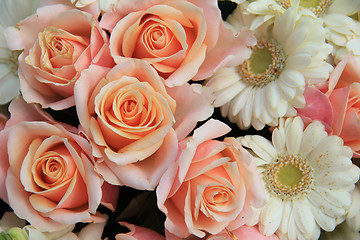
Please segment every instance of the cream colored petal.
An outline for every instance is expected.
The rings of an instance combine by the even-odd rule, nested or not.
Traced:
[[[306,156],[319,144],[321,140],[328,136],[323,125],[318,121],[315,121],[308,125],[304,131],[304,133],[301,145],[301,153],[305,156]]]
[[[280,224],[282,218],[283,204],[282,200],[274,197],[271,197],[268,202],[263,208],[260,216],[259,229],[262,234],[269,236],[275,233],[278,228],[279,228]]]
[[[310,236],[318,227],[313,216],[311,208],[311,203],[305,198],[299,198],[301,199],[294,200],[293,203],[293,210],[295,222],[301,232],[302,232],[304,236]]]
[[[287,127],[286,127],[285,131],[286,137],[286,143],[287,153],[290,154],[298,154],[300,150],[302,138],[303,138],[303,132],[304,124],[301,118],[300,117],[296,117],[292,123],[292,124]]]

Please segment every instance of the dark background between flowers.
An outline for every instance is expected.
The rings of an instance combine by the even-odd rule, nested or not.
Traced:
[[[164,235],[164,222],[166,218],[164,214],[157,208],[156,197],[155,191],[143,191],[124,186],[120,187],[118,202],[116,210],[113,212],[103,206],[99,206],[98,211],[108,216],[107,225],[106,223],[102,237],[103,239],[107,237],[109,240],[113,240],[118,233],[124,233],[130,231],[125,227],[121,226],[117,221],[122,221],[134,224],[140,226],[152,229]],[[228,125],[232,128],[231,132],[218,139],[221,140],[228,136],[236,137],[248,134],[258,134],[270,139],[271,135],[267,127],[260,131],[251,128],[245,131],[239,129],[237,125],[232,123],[225,118],[222,117],[218,108],[216,108],[212,117],[213,118],[220,120]],[[59,111],[55,111],[50,109],[45,109],[54,119],[77,127],[79,123],[76,113],[75,107]],[[218,4],[224,20],[236,7],[236,3],[225,1],[219,1]],[[0,217],[2,217],[5,212],[13,210],[0,198]],[[79,223],[75,226],[74,232],[80,231],[87,224]],[[197,127],[203,124],[203,122],[199,122]]]

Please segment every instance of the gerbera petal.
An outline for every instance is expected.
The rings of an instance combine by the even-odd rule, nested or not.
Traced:
[[[288,40],[288,39],[290,35],[293,30],[296,23],[296,13],[295,15],[296,10],[293,8],[291,8],[282,15],[280,16],[276,16],[273,30],[273,34],[279,43],[283,43]]]
[[[253,135],[252,137],[251,135],[251,140],[249,144],[249,145],[251,148],[258,156],[266,161],[270,162],[276,158],[277,157],[277,153],[270,141],[261,136],[257,135]]]
[[[223,89],[224,88],[228,87],[238,82],[239,82],[240,78],[239,74],[236,73],[236,68],[222,68],[217,71],[212,77],[208,79],[205,85],[209,87],[214,91]]]
[[[286,54],[290,55],[292,53],[300,46],[304,43],[309,33],[308,26],[309,25],[306,25],[298,27],[293,33],[292,31],[292,33],[287,40],[284,46],[284,50]]]
[[[327,187],[331,186],[336,189],[345,188],[351,184],[355,184],[358,180],[360,171],[358,167],[354,165],[350,165],[347,170],[340,171],[336,171],[336,168],[330,169],[329,170],[331,171],[324,171],[318,172],[317,171],[316,176],[318,180],[315,185]],[[335,158],[331,158],[335,161],[338,159],[341,161],[345,160],[343,159]]]
[[[254,97],[253,115],[253,116],[255,119],[259,119],[261,115],[262,112],[265,111],[264,102],[264,88],[259,88],[257,91],[257,92]]]
[[[251,92],[251,88],[250,87],[246,87],[241,93],[242,94],[237,95],[231,102],[229,106],[231,113],[231,114],[235,116],[236,115],[245,107],[246,101],[248,98]]]
[[[277,198],[270,198],[267,204],[263,209],[260,216],[261,221],[259,224],[259,229],[261,233],[268,236],[274,234],[277,229],[279,228],[282,217],[282,211],[283,207],[282,200],[281,200]]]
[[[311,209],[311,205],[306,198],[301,198],[294,201],[293,202],[294,214],[295,222],[296,224],[304,235],[310,235],[314,232],[317,227]]]
[[[282,219],[281,223],[279,227],[279,231],[283,233],[286,233],[288,229],[290,218],[292,217],[292,213],[293,209],[292,201],[283,201],[283,212]]]
[[[298,87],[303,87],[305,86],[305,82],[304,77],[300,72],[294,70],[286,69],[281,74],[281,81],[289,87],[297,88]]]
[[[334,218],[332,218],[325,214],[318,208],[316,206],[312,206],[312,211],[315,219],[317,223],[320,227],[326,231],[330,231],[329,232],[334,230],[336,225],[336,219]]]
[[[244,108],[241,112],[241,117],[244,127],[245,128],[246,128],[250,127],[251,123],[252,116],[252,112],[254,99],[254,91],[251,91],[250,94],[246,100],[246,103]]]
[[[290,101],[295,97],[296,93],[296,88],[289,87],[289,86],[285,84],[280,80],[277,83],[279,87],[280,92],[283,99],[287,101]],[[280,78],[281,80],[281,75]]]
[[[276,83],[274,81],[270,83],[264,88],[264,97],[265,103],[268,107],[269,108],[274,109],[278,106],[280,99],[280,91]]]
[[[281,154],[285,152],[285,132],[283,128],[275,128],[272,135],[272,142],[276,150]]]
[[[328,216],[336,219],[337,217],[344,216],[345,212],[345,209],[339,208],[331,204],[321,195],[315,191],[311,191],[308,195],[308,198],[311,203],[317,208],[319,209]]]
[[[219,91],[215,94],[217,94],[216,99],[214,102],[214,106],[217,107],[221,106],[233,99],[238,93],[242,91],[245,86],[242,82],[237,82],[237,83]]]
[[[298,51],[288,56],[285,63],[287,68],[289,69],[296,70],[300,70],[307,67],[311,62],[311,56],[308,52],[302,51]]]
[[[307,156],[309,152],[310,152],[318,145],[320,141],[326,137],[327,137],[327,132],[326,134],[325,128],[320,122],[316,121],[313,122],[307,126],[304,132],[302,141],[300,149],[304,156]]]
[[[316,186],[314,189],[314,191],[318,192],[318,193],[326,198],[331,204],[340,208],[348,209],[350,207],[352,199],[352,195],[348,192],[344,190],[328,190],[330,189],[324,187]]]
[[[287,153],[290,154],[298,154],[300,150],[301,143],[303,134],[303,130],[304,124],[300,117],[295,117],[292,124],[286,128],[285,132],[286,136],[286,143]]]

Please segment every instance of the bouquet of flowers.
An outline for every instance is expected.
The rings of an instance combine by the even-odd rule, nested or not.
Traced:
[[[360,190],[358,186],[360,147],[360,0],[247,0],[228,1],[206,0],[0,0],[0,195],[1,201],[0,240],[15,239],[122,239],[126,240],[169,239],[205,239],[209,240],[264,239],[310,240],[315,239],[360,239]]]

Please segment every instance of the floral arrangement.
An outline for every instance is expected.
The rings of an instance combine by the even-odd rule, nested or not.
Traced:
[[[250,1],[182,0],[0,0],[0,194],[1,202],[0,239],[91,239],[141,240],[154,239],[205,239],[209,240],[266,239],[310,240],[315,239],[360,239],[360,189],[359,185],[360,129],[360,0],[254,0]]]

